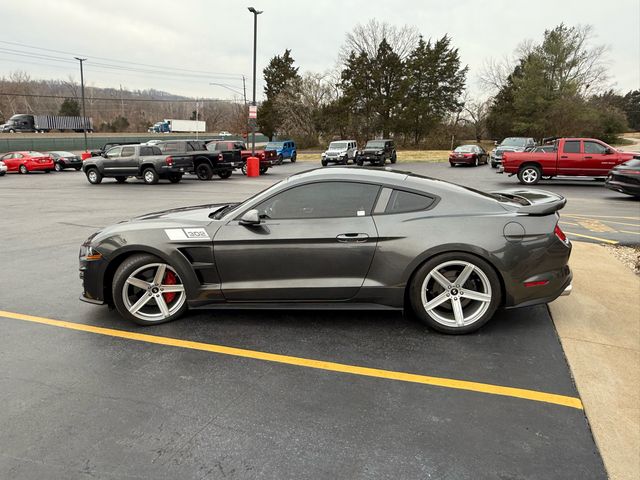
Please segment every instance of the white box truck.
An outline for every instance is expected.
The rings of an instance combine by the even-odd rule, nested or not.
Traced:
[[[164,119],[164,120],[155,124],[149,128],[149,133],[202,133],[206,132],[206,121],[171,119]]]

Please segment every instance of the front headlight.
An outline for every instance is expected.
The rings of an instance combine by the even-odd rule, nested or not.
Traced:
[[[326,155],[326,152],[323,152],[321,155],[322,158],[326,157],[327,153]]]

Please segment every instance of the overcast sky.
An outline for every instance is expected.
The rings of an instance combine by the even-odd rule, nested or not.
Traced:
[[[207,0],[139,0],[98,2],[82,0],[23,0],[0,2],[0,40],[77,54],[87,57],[85,76],[86,83],[94,86],[136,89],[152,88],[189,96],[233,98],[233,91],[209,83],[224,83],[238,91],[242,90],[241,74],[247,75],[247,96],[251,97],[253,19],[246,7],[252,5],[265,12],[258,19],[258,100],[262,95],[261,72],[271,57],[289,48],[301,71],[322,72],[335,67],[338,53],[346,32],[354,25],[375,18],[400,26],[406,24],[415,25],[426,38],[438,38],[447,33],[459,51],[463,63],[470,66],[468,84],[472,93],[479,94],[477,80],[483,63],[490,58],[502,58],[512,53],[519,43],[528,39],[539,41],[544,31],[560,23],[593,25],[597,44],[608,45],[612,86],[621,92],[640,88],[640,0],[539,0],[535,2],[519,0],[396,0],[392,1],[366,0]],[[0,43],[0,77],[18,69],[28,72],[32,78],[79,79],[78,66],[57,59],[72,59],[72,55]],[[130,68],[154,70],[155,74],[117,70],[97,64],[128,66],[115,60],[190,70],[199,72],[162,72],[152,67],[128,64]],[[47,57],[17,56],[15,51],[24,52]]]

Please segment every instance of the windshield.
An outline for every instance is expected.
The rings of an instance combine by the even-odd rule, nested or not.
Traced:
[[[455,148],[454,152],[465,153],[470,153],[475,151],[474,146],[470,145],[463,145],[456,148]]]
[[[284,144],[284,142],[268,142],[265,148],[270,149],[275,149],[282,148]]]
[[[524,147],[527,143],[527,138],[510,137],[505,139],[501,142],[500,146],[507,147]]]
[[[342,150],[347,148],[347,143],[345,142],[331,142],[329,145],[329,149],[332,150]]]
[[[635,159],[635,158],[623,163],[622,165],[629,167],[640,167],[640,159]]]
[[[385,142],[383,141],[368,141],[365,148],[384,148]]]

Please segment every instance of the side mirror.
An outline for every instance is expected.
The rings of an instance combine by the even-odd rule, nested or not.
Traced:
[[[606,147],[605,154],[610,155],[608,154],[613,154],[613,149],[608,147],[607,149]]]
[[[259,225],[261,222],[258,210],[252,209],[245,212],[241,218],[239,224],[247,226],[252,226]]]

